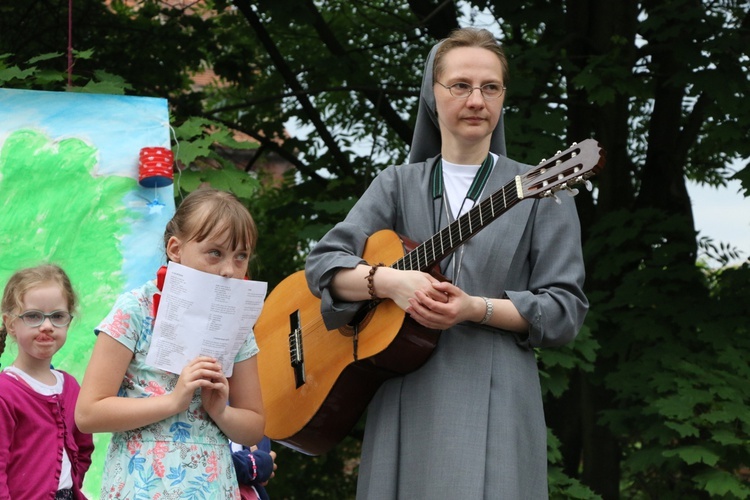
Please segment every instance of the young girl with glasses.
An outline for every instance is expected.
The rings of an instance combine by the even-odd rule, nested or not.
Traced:
[[[94,447],[91,434],[83,433],[75,425],[74,410],[80,387],[73,376],[63,371],[51,368],[51,359],[64,345],[76,305],[76,297],[67,274],[57,265],[42,265],[17,271],[6,284],[2,300],[2,326],[0,330],[0,355],[4,351],[8,335],[18,344],[18,353],[14,361],[0,373],[0,498],[24,498],[86,499],[81,490],[85,474],[89,468]]]
[[[87,432],[113,432],[106,457],[100,498],[195,498],[240,499],[240,494],[228,440],[250,446],[262,440],[265,421],[257,365],[258,348],[254,336],[250,334],[235,357],[232,376],[227,379],[216,359],[202,355],[188,363],[178,376],[146,364],[156,313],[154,297],[161,292],[154,279],[119,297],[110,313],[95,330],[98,335],[84,378],[76,412],[76,422]],[[167,226],[164,237],[167,259],[203,272],[244,280],[257,239],[256,227],[248,210],[231,193],[210,189],[200,189],[185,197]]]

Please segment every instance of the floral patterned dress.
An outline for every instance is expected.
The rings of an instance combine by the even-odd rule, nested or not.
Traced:
[[[201,405],[200,391],[197,391],[188,409],[159,422],[130,431],[113,433],[106,456],[101,491],[101,499],[157,500],[176,499],[239,499],[240,495],[227,437],[210,418]],[[133,358],[127,370],[118,394],[123,397],[140,398],[155,396],[171,392],[180,376],[147,365],[145,361],[152,337],[153,321],[153,296],[160,292],[152,281],[119,297],[110,313],[94,331],[110,336],[133,351]],[[239,350],[235,363],[257,355],[258,347],[252,333]]]

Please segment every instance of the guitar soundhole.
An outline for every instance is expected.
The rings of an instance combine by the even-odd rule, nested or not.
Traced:
[[[355,335],[355,325],[357,331],[361,331],[365,329],[369,323],[379,302],[375,301],[369,301],[367,305],[363,306],[350,323],[343,326],[338,329],[343,336],[352,337]]]

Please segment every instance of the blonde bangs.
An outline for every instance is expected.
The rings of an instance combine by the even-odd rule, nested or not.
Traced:
[[[252,255],[257,241],[257,230],[253,219],[245,207],[238,203],[227,203],[228,200],[216,198],[207,202],[204,206],[200,208],[200,213],[191,228],[187,228],[188,234],[192,234],[188,239],[200,242],[210,237],[214,237],[218,239],[227,238],[231,248],[238,248],[242,247]]]

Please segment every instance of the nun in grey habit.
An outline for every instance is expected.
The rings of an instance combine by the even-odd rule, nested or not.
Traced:
[[[515,333],[465,320],[443,331],[430,358],[424,365],[407,375],[389,379],[380,386],[368,408],[357,491],[357,499],[541,499],[548,498],[546,428],[534,348],[561,345],[575,338],[589,306],[582,289],[584,276],[578,216],[571,197],[560,196],[561,205],[550,199],[524,200],[479,232],[443,263],[444,274],[470,296],[509,299],[529,325],[527,332]],[[443,211],[442,198],[434,196],[432,176],[441,152],[432,70],[437,44],[429,55],[423,79],[417,119],[409,164],[389,167],[381,172],[343,221],[336,225],[312,250],[306,264],[306,276],[311,292],[322,299],[321,312],[329,330],[348,324],[365,301],[344,302],[331,292],[332,277],[338,272],[366,264],[360,256],[369,235],[386,228],[417,242],[424,242],[449,222]],[[490,147],[494,164],[479,200],[485,199],[531,167],[506,158],[502,117],[491,136]]]

